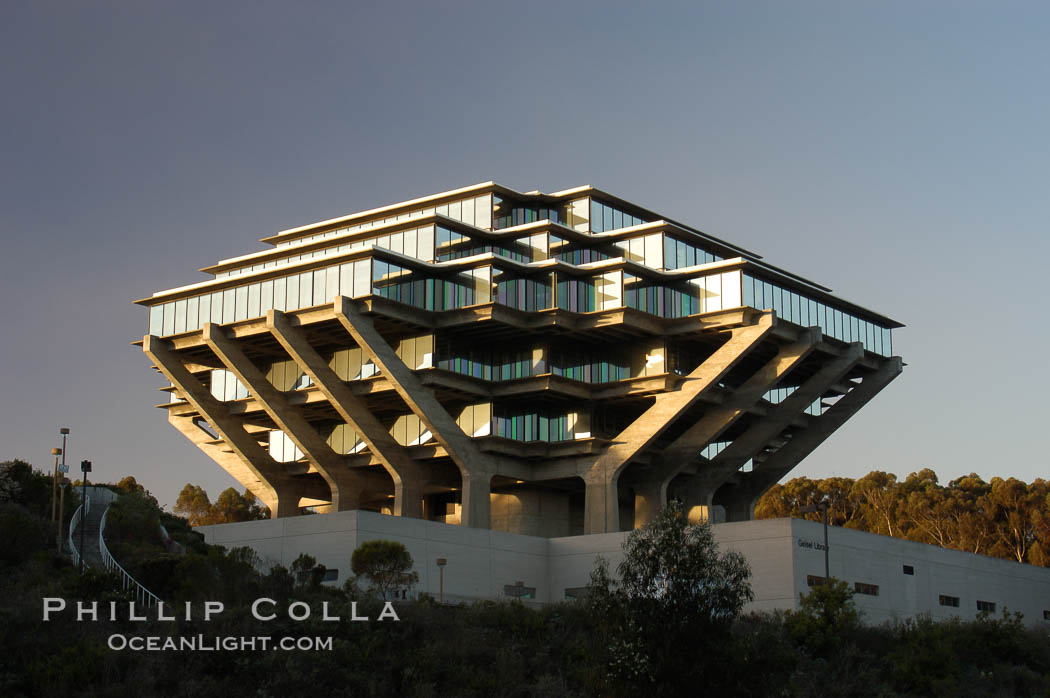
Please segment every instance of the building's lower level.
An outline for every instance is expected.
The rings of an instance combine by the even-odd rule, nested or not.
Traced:
[[[556,538],[542,538],[358,511],[345,511],[323,516],[307,516],[200,527],[208,543],[254,548],[265,566],[279,563],[287,566],[303,552],[329,568],[329,581],[341,585],[350,574],[350,555],[361,542],[378,539],[402,541],[412,556],[421,581],[415,591],[438,596],[443,585],[444,601],[515,598],[542,603],[556,602],[580,596],[599,554],[607,559],[613,571],[622,559],[621,545],[629,533],[612,533]],[[829,528],[830,573],[856,589],[855,601],[869,624],[926,614],[938,620],[956,616],[971,620],[982,610],[999,615],[1005,610],[1022,613],[1026,624],[1050,623],[1050,569],[1043,568],[840,528]],[[745,610],[796,609],[800,595],[825,574],[822,525],[793,518],[714,524],[715,539],[722,547],[739,551],[751,563],[754,600]],[[441,572],[436,560],[448,561]]]

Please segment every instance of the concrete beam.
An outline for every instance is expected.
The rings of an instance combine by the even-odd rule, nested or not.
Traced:
[[[727,511],[727,521],[738,520],[746,513],[746,518],[753,518],[754,504],[761,496],[829,437],[902,372],[903,363],[900,357],[892,357],[885,360],[876,371],[864,377],[860,383],[828,409],[805,429],[794,433],[788,442],[760,464],[756,464],[755,470],[743,475],[741,484],[726,491],[723,504]],[[729,518],[732,510],[736,518]],[[719,492],[719,499],[723,499],[723,493]]]
[[[444,448],[459,469],[463,479],[462,524],[470,527],[489,528],[488,498],[468,497],[468,483],[472,483],[476,492],[482,479],[489,479],[497,469],[493,466],[494,458],[485,459],[476,446],[431,392],[397,355],[395,351],[376,329],[371,319],[359,311],[351,299],[340,295],[334,302],[335,316],[359,346],[367,353],[374,363],[393,385],[398,394]]]
[[[812,328],[808,333],[804,333],[796,343],[782,347],[774,358],[769,361],[746,381],[740,388],[731,392],[721,405],[712,408],[696,423],[690,427],[662,452],[658,466],[663,472],[664,479],[669,482],[681,469],[683,465],[696,459],[700,451],[730,426],[808,356],[820,338],[819,328]]]
[[[702,489],[713,495],[714,490],[730,476],[761,451],[775,438],[791,425],[796,415],[802,412],[847,374],[856,364],[864,352],[862,343],[854,343],[840,356],[834,359],[820,369],[786,399],[773,407],[765,417],[756,420],[749,429],[736,439],[698,472],[697,477]]]
[[[165,341],[153,335],[146,335],[143,340],[143,351],[160,371],[210,425],[236,456],[242,466],[230,474],[241,482],[255,482],[258,489],[250,488],[270,509],[273,517],[297,514],[300,486],[282,471],[281,467],[246,429],[240,421],[230,416],[224,404],[211,395],[198,379],[184,367],[178,356],[170,349]],[[188,436],[194,432],[181,430]],[[219,464],[228,465],[228,458]],[[200,444],[194,436],[190,440]]]
[[[426,483],[423,469],[412,457],[406,448],[397,442],[386,427],[368,410],[366,403],[349,388],[312,347],[289,316],[279,310],[269,310],[266,321],[269,331],[301,369],[308,375],[342,419],[356,431],[393,480],[395,492],[394,515],[419,518],[423,515],[422,490]]]
[[[237,344],[226,336],[222,328],[212,323],[206,323],[201,330],[208,346],[222,362],[248,389],[255,397],[274,424],[286,434],[322,476],[331,491],[329,500],[334,511],[340,511],[359,508],[365,482],[348,468],[340,455],[336,454],[282,391],[278,390],[248,358]]]
[[[661,434],[706,391],[713,387],[745,356],[753,350],[772,329],[775,321],[773,313],[763,313],[753,324],[733,329],[730,339],[680,382],[676,390],[656,395],[652,406],[613,439],[614,443],[607,451],[592,462],[585,473],[578,473],[584,477],[588,495],[585,499],[585,534],[619,531],[618,478],[627,464]]]

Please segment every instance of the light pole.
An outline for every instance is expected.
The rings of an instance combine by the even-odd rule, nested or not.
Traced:
[[[82,496],[80,526],[81,533],[80,538],[79,559],[80,563],[79,565],[81,573],[83,571],[84,561],[84,546],[85,526],[84,513],[86,509],[86,489],[88,477],[88,473],[92,471],[92,462],[85,460],[81,464],[81,469],[83,474],[82,487]]]
[[[825,498],[818,502],[799,509],[803,513],[809,513],[818,511],[822,512],[824,535],[825,578],[825,584],[830,580],[829,555],[828,522],[828,516],[829,500]]]
[[[436,563],[439,568],[439,604],[443,604],[443,572],[444,568],[447,564],[447,558],[437,558]]]
[[[57,530],[56,539],[57,548],[60,554],[63,548],[63,528],[64,506],[64,491],[68,481],[63,474],[59,488],[58,526]]]
[[[57,489],[57,485],[59,476],[59,456],[62,452],[62,448],[52,448],[51,453],[55,458],[53,474],[52,498],[52,513],[51,520],[53,523],[56,519]]]

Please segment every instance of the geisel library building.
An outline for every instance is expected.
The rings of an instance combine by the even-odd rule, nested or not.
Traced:
[[[672,497],[684,502],[691,518],[710,520],[764,539],[771,522],[750,522],[755,501],[901,373],[903,363],[892,351],[892,330],[901,324],[831,294],[830,289],[765,263],[758,255],[589,186],[551,193],[521,193],[490,182],[283,231],[262,240],[271,248],[205,267],[210,280],[152,294],[143,352],[169,382],[168,421],[268,506],[276,520],[207,528],[213,542],[254,545],[265,557],[286,563],[303,551],[345,575],[352,548],[369,537],[402,539],[413,554],[428,591],[433,557],[448,559],[447,589],[452,597],[474,598],[510,595],[546,601],[562,599],[584,584],[597,550],[615,553],[624,532],[645,524]],[[790,548],[788,558],[730,542],[751,558],[757,573],[768,560],[791,564],[756,583],[792,586],[784,597],[791,606],[799,577],[789,567],[805,547]]]

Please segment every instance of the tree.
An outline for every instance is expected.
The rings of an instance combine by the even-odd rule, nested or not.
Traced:
[[[797,643],[820,655],[827,654],[843,641],[846,634],[859,628],[860,616],[854,601],[854,592],[845,581],[831,578],[811,589],[809,593],[800,595],[800,607],[798,611],[789,613],[787,625]]]
[[[387,599],[389,592],[409,589],[419,582],[419,575],[412,571],[413,561],[405,546],[400,542],[384,540],[373,540],[362,543],[353,553],[351,559],[351,568],[354,574],[370,581],[370,589],[379,594],[383,599]]]
[[[301,587],[307,586],[315,588],[321,584],[327,571],[325,566],[317,563],[315,557],[302,553],[293,561],[289,571],[295,580],[296,586]]]
[[[205,490],[199,486],[187,483],[180,492],[174,507],[176,512],[187,517],[192,526],[208,525],[216,522],[216,513]]]
[[[270,518],[269,508],[260,505],[254,495],[247,488],[242,496],[233,488],[228,488],[220,494],[215,504],[211,503],[206,491],[199,486],[187,483],[179,494],[174,510],[187,517],[192,526],[196,526],[257,520]]]
[[[621,589],[627,599],[645,602],[669,621],[688,624],[723,625],[737,616],[745,603],[753,597],[749,582],[750,570],[742,555],[735,552],[720,554],[709,525],[689,522],[679,503],[673,501],[651,523],[632,532],[624,543],[624,559],[618,568]]]
[[[649,524],[632,532],[623,545],[624,559],[617,569],[620,579],[618,585],[610,579],[606,562],[601,559],[591,578],[588,597],[594,616],[603,620],[599,631],[604,636],[608,682],[601,692],[626,695],[645,690],[671,695],[690,693],[702,684],[712,693],[728,690],[732,680],[725,671],[716,671],[731,652],[725,640],[733,621],[738,617],[745,603],[753,598],[749,581],[750,571],[743,557],[737,552],[720,553],[707,523],[690,523],[679,502],[672,502]],[[728,683],[720,688],[717,681]]]

